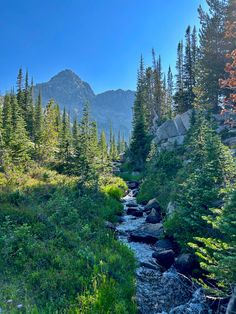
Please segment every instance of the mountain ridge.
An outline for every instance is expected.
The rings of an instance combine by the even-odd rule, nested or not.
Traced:
[[[48,80],[47,82],[39,83],[34,86],[34,98],[36,99],[39,93],[41,93],[43,106],[45,106],[50,99],[54,99],[59,105],[61,110],[65,107],[72,117],[81,116],[83,106],[85,102],[89,102],[91,107],[91,112],[93,119],[95,119],[98,124],[99,130],[104,129],[108,135],[109,129],[111,123],[116,133],[120,131],[125,134],[126,140],[129,136],[131,131],[132,113],[132,108],[135,96],[135,92],[129,89],[125,90],[120,88],[116,90],[112,89],[96,94],[95,93],[89,83],[84,81],[73,71],[69,69],[66,69],[59,72]]]

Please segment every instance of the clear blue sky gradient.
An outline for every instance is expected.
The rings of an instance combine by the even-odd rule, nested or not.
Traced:
[[[200,4],[206,9],[206,0],[59,0],[0,0],[0,92],[3,93],[11,88],[15,83],[17,72],[20,66],[28,69],[35,82],[44,82],[61,70],[68,68],[76,72],[81,78],[89,83],[96,93],[111,89],[135,89],[137,69],[141,52],[147,65],[151,63],[151,52],[152,46],[162,57],[164,70],[170,65],[175,68],[176,52],[176,47],[179,40],[183,38],[187,24],[199,26],[197,9]]]

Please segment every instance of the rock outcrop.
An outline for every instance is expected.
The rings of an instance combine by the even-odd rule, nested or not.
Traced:
[[[190,127],[191,123],[190,121],[191,121],[192,110],[188,110],[188,111],[182,114],[177,115],[174,119],[166,121],[159,127],[158,127],[154,133],[154,142],[159,145],[158,146],[160,150],[162,149],[166,149],[171,150],[176,145],[182,145],[184,141],[185,136]]]

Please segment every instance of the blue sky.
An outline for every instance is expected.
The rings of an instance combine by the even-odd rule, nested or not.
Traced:
[[[156,50],[157,54],[161,54],[164,68],[167,69],[168,65],[175,66],[177,42],[184,37],[185,30],[188,24],[199,26],[197,8],[200,4],[206,9],[205,0],[0,0],[1,17],[0,22],[0,92],[3,93],[14,85],[19,67],[28,68],[29,72],[33,77],[35,82],[47,81],[53,75],[66,68],[73,69],[83,80],[88,81],[96,93],[111,89],[135,89],[137,69],[141,52],[147,65],[151,62],[151,51],[152,47]]]

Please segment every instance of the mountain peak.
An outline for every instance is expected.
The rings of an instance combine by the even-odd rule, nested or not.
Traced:
[[[91,105],[91,113],[93,117],[98,123],[100,129],[104,129],[109,134],[109,126],[111,122],[116,133],[119,131],[124,132],[127,139],[131,128],[132,112],[132,108],[134,100],[134,92],[130,91],[125,91],[121,89],[106,91],[96,96],[89,84],[81,79],[77,74],[70,69],[64,69],[56,74],[47,82],[34,85],[34,97],[36,98],[40,91],[41,92],[43,105],[46,105],[50,99],[54,99],[60,106],[61,110],[65,107],[67,111],[71,112],[72,117],[77,116],[81,116],[83,105],[87,100]]]
[[[50,81],[57,79],[62,79],[60,78],[65,79],[63,78],[75,80],[82,82],[81,78],[74,72],[73,71],[69,69],[64,69],[66,70],[63,70],[58,73],[51,78]]]

